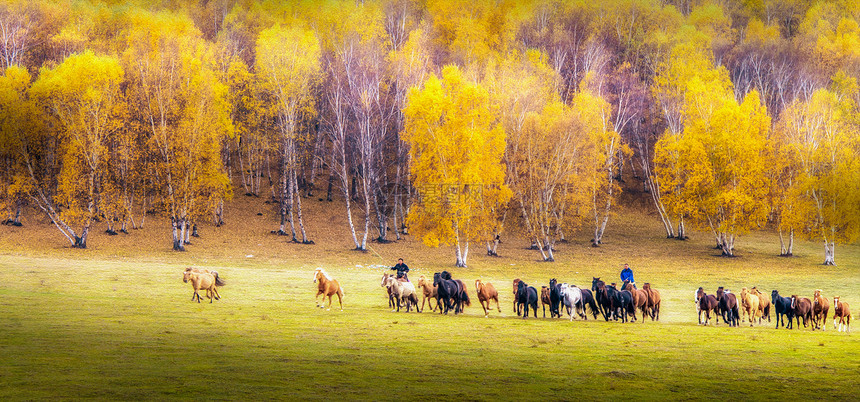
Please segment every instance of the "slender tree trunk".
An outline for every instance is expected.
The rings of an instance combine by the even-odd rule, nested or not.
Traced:
[[[831,266],[835,266],[835,242],[829,242],[827,239],[824,240],[825,258],[823,265]]]
[[[676,238],[679,240],[685,240],[687,239],[685,223],[684,224],[683,216],[679,216],[678,225],[678,229]]]
[[[781,227],[778,232],[780,241],[780,250],[781,248],[780,256],[793,256],[793,247],[794,233],[793,228],[790,228],[787,236],[785,236]]]
[[[299,194],[299,189],[297,183],[295,170],[293,170],[293,178],[292,182],[293,190],[291,197],[295,196],[296,205],[296,209],[300,231],[302,236],[302,244],[312,244],[313,242],[308,239],[304,224],[303,223],[303,219],[301,201],[301,197]]]
[[[176,251],[186,251],[182,243],[182,238],[180,233],[182,224],[178,218],[174,217],[171,221],[172,225],[173,245],[173,249]]]
[[[13,226],[20,227],[22,226],[21,220],[22,208],[21,202],[19,199],[16,203],[16,211],[15,216],[12,223]]]

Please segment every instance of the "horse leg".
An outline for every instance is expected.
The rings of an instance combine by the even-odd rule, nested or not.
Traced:
[[[496,301],[497,307],[498,312],[501,313],[500,305],[499,303],[498,296],[495,296],[494,299]],[[488,304],[489,306],[489,302],[488,300]]]

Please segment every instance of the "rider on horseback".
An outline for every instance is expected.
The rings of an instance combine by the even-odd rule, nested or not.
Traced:
[[[620,278],[622,282],[626,280],[632,283],[635,283],[632,270],[628,265],[626,262],[624,265],[624,269],[621,271]]]
[[[398,258],[398,264],[391,268],[391,270],[396,270],[397,272],[396,278],[399,279],[403,278],[404,280],[408,281],[407,272],[408,274],[409,268],[404,262],[402,258]]]

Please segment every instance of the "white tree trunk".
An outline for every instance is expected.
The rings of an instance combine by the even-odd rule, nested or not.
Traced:
[[[825,253],[825,260],[823,265],[835,266],[835,242],[829,242],[826,240],[824,241]]]

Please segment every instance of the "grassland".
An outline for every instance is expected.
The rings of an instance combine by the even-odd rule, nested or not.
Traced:
[[[350,252],[339,204],[305,202],[315,246],[297,245],[269,233],[274,221],[270,207],[258,199],[242,197],[229,208],[228,225],[218,229],[207,226],[186,253],[171,252],[166,223],[151,217],[145,229],[118,236],[94,235],[87,251],[67,248],[48,223],[31,218],[23,228],[0,227],[0,400],[89,398],[118,400],[141,399],[447,399],[483,400],[542,399],[705,399],[718,398],[859,400],[860,346],[855,335],[826,331],[773,329],[773,324],[738,328],[697,326],[692,290],[753,286],[809,296],[819,287],[829,298],[837,294],[860,309],[860,245],[837,248],[837,267],[821,267],[822,251],[817,243],[800,242],[793,258],[779,258],[775,234],[762,231],[742,237],[737,243],[739,258],[717,258],[706,234],[695,233],[687,242],[661,238],[657,220],[632,206],[613,221],[604,247],[589,248],[585,233],[558,247],[557,263],[541,263],[516,235],[504,239],[501,258],[489,258],[474,250],[468,268],[451,271],[471,285],[477,277],[495,283],[502,291],[502,312],[485,319],[476,303],[460,316],[390,312],[378,282],[384,267],[402,255],[413,269],[411,278],[450,267],[454,255],[449,248],[427,249],[412,238],[392,244],[373,244],[371,253]],[[661,321],[629,324],[517,318],[511,310],[510,280],[517,276],[538,287],[553,277],[585,287],[593,276],[615,279],[622,263],[631,263],[638,282],[651,282],[665,296]],[[228,282],[215,304],[191,303],[191,287],[181,282],[181,270],[188,265],[217,269]],[[324,266],[346,288],[345,311],[314,308],[311,271]]]

